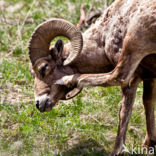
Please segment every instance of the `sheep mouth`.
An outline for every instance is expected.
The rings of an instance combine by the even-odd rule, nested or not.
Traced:
[[[48,98],[45,102],[44,106],[39,108],[39,110],[41,113],[45,112],[49,112],[52,108],[54,106],[53,102],[52,104]]]

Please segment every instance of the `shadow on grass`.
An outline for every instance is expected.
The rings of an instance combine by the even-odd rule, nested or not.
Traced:
[[[93,139],[87,139],[89,140],[84,140],[75,145],[71,148],[65,151],[60,155],[64,156],[108,156],[112,153],[106,151],[104,147],[98,143]],[[126,153],[122,154],[118,155],[120,156],[132,156],[132,154]],[[135,154],[133,154],[133,156],[138,156]],[[143,156],[145,155],[141,155],[139,156]]]
[[[107,153],[103,146],[98,143],[95,140],[91,139],[87,139],[89,140],[84,140],[75,145],[71,148],[67,150],[62,153],[63,156],[81,156],[79,155],[84,156],[107,156],[110,154],[108,153]]]

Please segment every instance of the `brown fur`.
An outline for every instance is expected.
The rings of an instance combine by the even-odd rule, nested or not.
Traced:
[[[65,45],[61,54],[57,59],[50,55],[46,58],[42,58],[36,62],[33,68],[35,73],[35,97],[39,104],[39,111],[49,111],[55,104],[58,100],[64,99],[69,92],[71,97],[75,96],[75,92],[72,93],[72,89],[76,87],[81,90],[85,86],[110,86],[119,85],[122,89],[123,96],[120,113],[120,122],[117,136],[114,151],[113,149],[112,155],[120,154],[125,140],[126,132],[132,109],[132,106],[134,102],[137,85],[142,79],[144,83],[144,102],[147,124],[147,134],[144,142],[144,146],[154,146],[156,143],[156,134],[154,112],[154,107],[156,90],[154,78],[156,78],[156,68],[155,64],[156,60],[156,0],[116,0],[103,14],[101,18],[83,34],[84,46],[82,52],[74,63],[69,66],[63,66],[63,60],[67,57],[70,52],[70,43]],[[49,67],[46,67],[45,77],[41,77],[40,70],[47,62]]]

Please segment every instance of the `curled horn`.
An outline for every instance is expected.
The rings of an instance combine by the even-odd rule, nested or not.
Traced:
[[[49,54],[50,43],[55,37],[60,36],[64,36],[68,38],[70,40],[71,44],[71,51],[69,55],[65,61],[64,60],[64,65],[68,65],[72,63],[77,57],[81,51],[83,46],[83,40],[81,32],[77,29],[74,25],[67,21],[62,19],[51,19],[39,25],[35,30],[31,37],[29,44],[29,56],[33,66],[34,64],[39,58],[48,56]]]

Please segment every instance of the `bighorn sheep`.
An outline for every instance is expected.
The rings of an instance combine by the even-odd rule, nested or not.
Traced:
[[[121,86],[122,92],[122,102],[119,116],[120,121],[115,146],[112,155],[117,155],[121,153],[122,147],[125,142],[126,131],[132,110],[138,84],[143,81],[144,92],[143,93],[143,102],[145,110],[147,125],[147,132],[143,145],[149,147],[154,147],[156,144],[156,134],[154,112],[154,105],[156,102],[156,54],[156,0],[116,0],[111,6],[106,9],[100,19],[85,32],[82,35],[73,24],[62,19],[52,19],[43,23],[37,27],[30,40],[29,47],[29,52],[32,68],[35,74],[35,84],[34,88],[35,92],[36,107],[42,112],[51,110],[52,106],[60,100],[71,98],[77,95],[84,86],[113,86],[117,85]],[[67,37],[71,42],[64,45],[62,40],[58,40],[55,45],[49,49],[50,43],[55,37],[61,35]]]

